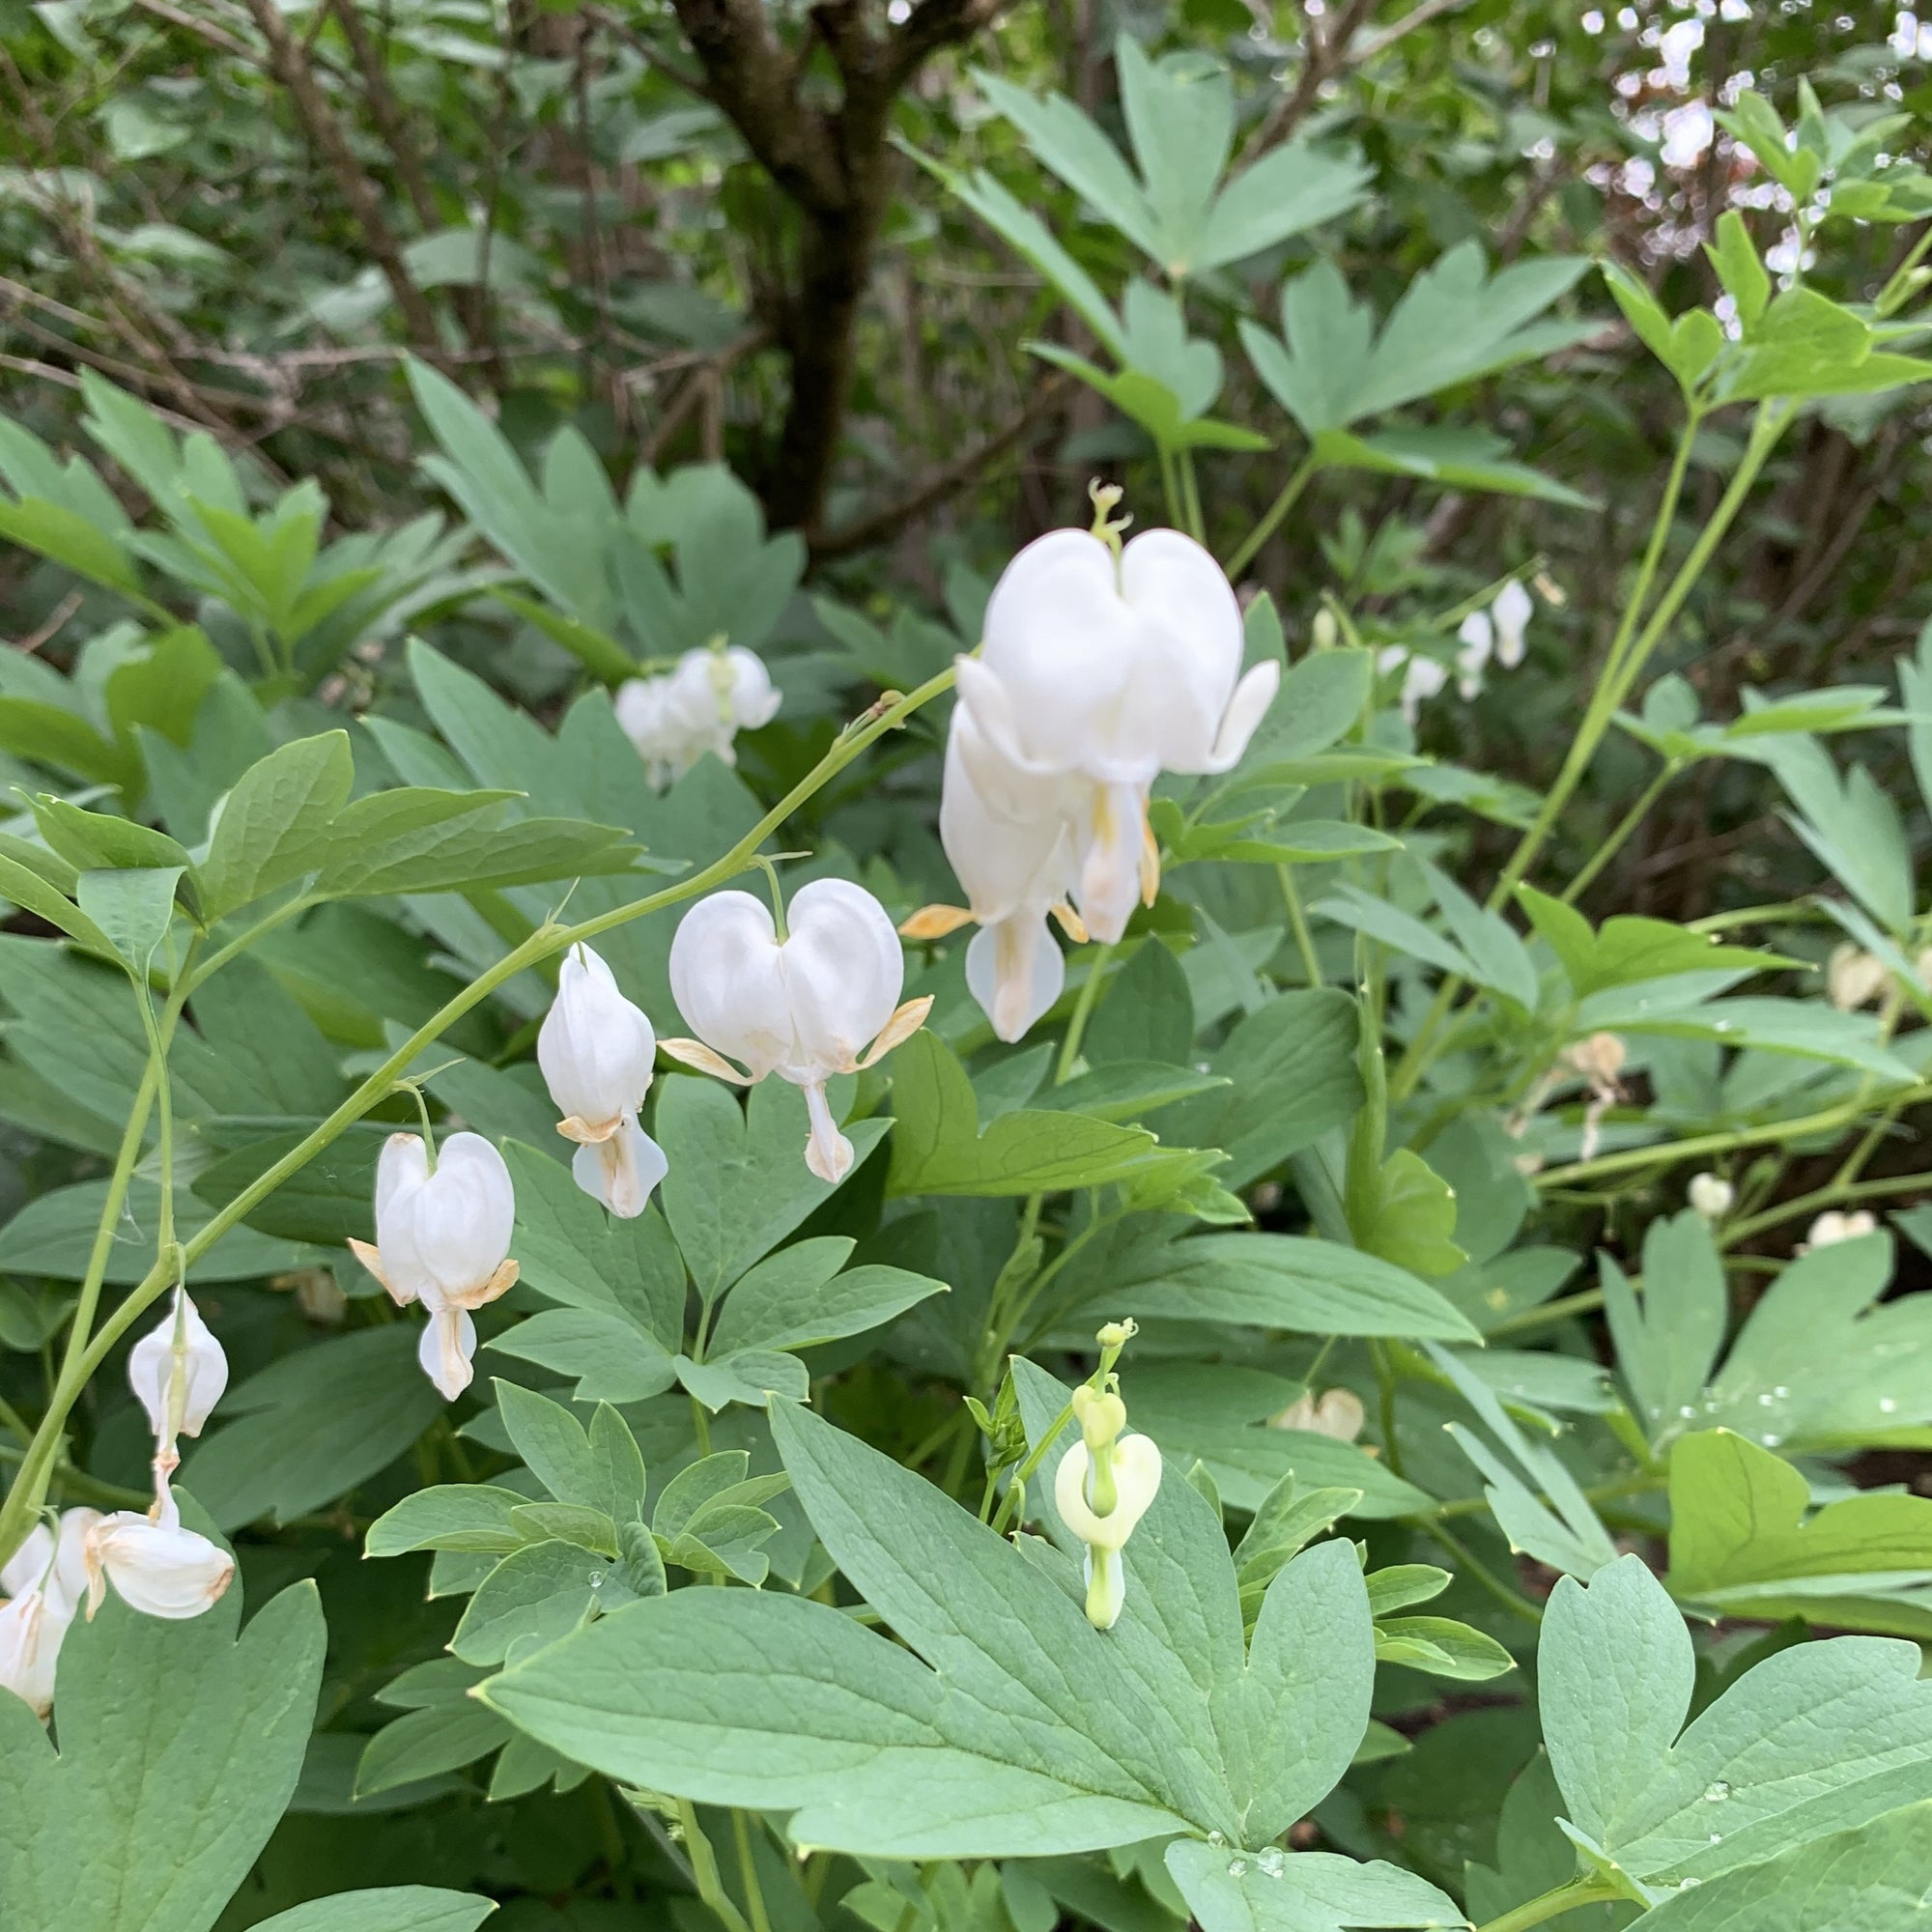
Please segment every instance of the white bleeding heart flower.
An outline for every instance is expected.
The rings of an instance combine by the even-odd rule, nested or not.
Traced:
[[[1804,1252],[1863,1238],[1875,1233],[1878,1225],[1875,1216],[1867,1209],[1841,1210],[1832,1209],[1819,1214],[1809,1226],[1806,1242],[1798,1251]]]
[[[775,716],[781,700],[760,658],[741,646],[720,649],[697,648],[685,653],[671,671],[625,681],[613,702],[617,721],[643,759],[650,783],[664,785],[681,776],[708,752],[728,765],[735,762],[734,737],[739,730],[760,727]]]
[[[608,965],[590,947],[573,945],[560,967],[557,994],[538,1035],[537,1059],[552,1098],[564,1116],[557,1132],[577,1144],[572,1172],[580,1187],[623,1219],[638,1216],[668,1167],[661,1149],[639,1127],[637,1115],[653,1078],[656,1038],[647,1015],[621,993]]]
[[[1404,679],[1399,697],[1400,708],[1411,729],[1418,724],[1422,703],[1441,693],[1448,683],[1448,669],[1438,661],[1425,655],[1412,653],[1401,645],[1390,645],[1381,650],[1377,660],[1378,669],[1386,674],[1399,668],[1404,670]]]
[[[920,1027],[932,1004],[929,997],[901,1004],[903,953],[890,918],[873,895],[847,881],[821,878],[805,886],[792,900],[782,941],[770,908],[748,893],[727,890],[703,899],[684,917],[672,943],[669,973],[674,999],[697,1038],[661,1041],[664,1051],[687,1065],[744,1086],[774,1074],[803,1090],[811,1121],[804,1157],[811,1173],[830,1183],[842,1179],[854,1163],[854,1150],[833,1120],[824,1086],[831,1077],[871,1065]]]
[[[128,1378],[134,1393],[147,1411],[159,1454],[172,1469],[178,1460],[175,1444],[179,1434],[196,1437],[227,1386],[228,1365],[222,1347],[206,1324],[185,1288],[178,1288],[166,1317],[129,1350]]]
[[[1126,1411],[1119,1395],[1083,1385],[1074,1391],[1072,1405],[1082,1436],[1064,1455],[1055,1475],[1055,1505],[1065,1527],[1088,1547],[1086,1616],[1097,1630],[1112,1629],[1124,1605],[1125,1572],[1120,1554],[1158,1492],[1162,1471],[1161,1454],[1152,1439],[1141,1435],[1122,1435]]]
[[[87,1616],[92,1620],[111,1580],[117,1594],[138,1612],[164,1619],[183,1620],[201,1615],[224,1593],[234,1575],[234,1559],[211,1540],[182,1525],[172,1493],[163,1481],[155,1507],[145,1514],[124,1511],[101,1517],[88,1528],[84,1542],[87,1581]]]
[[[41,1523],[0,1571],[0,1688],[21,1696],[43,1720],[53,1702],[56,1664],[61,1644],[88,1591],[84,1539],[101,1515],[89,1507],[63,1512],[57,1534]]]
[[[1158,884],[1145,810],[1156,775],[1223,772],[1236,764],[1279,684],[1280,668],[1270,662],[1241,674],[1244,638],[1240,610],[1226,577],[1207,551],[1178,530],[1148,530],[1118,551],[1108,539],[1082,529],[1061,529],[1034,542],[1009,563],[988,602],[980,655],[958,661],[958,705],[971,723],[953,741],[981,799],[995,807],[1023,780],[1064,781],[1054,796],[1074,854],[1073,898],[1088,931],[1104,944],[1119,940],[1134,905]]]
[[[1702,1172],[1692,1177],[1687,1188],[1687,1205],[1704,1220],[1715,1223],[1729,1214],[1735,1204],[1736,1194],[1733,1184],[1712,1172]]]
[[[1532,597],[1519,581],[1512,579],[1499,592],[1489,609],[1494,631],[1495,661],[1504,668],[1515,668],[1524,661],[1527,625],[1534,611]]]
[[[1488,613],[1479,610],[1465,617],[1458,631],[1460,648],[1457,655],[1459,692],[1464,700],[1473,699],[1482,690],[1483,675],[1495,645],[1493,627]]]
[[[351,1239],[350,1247],[400,1306],[420,1300],[431,1318],[418,1352],[424,1371],[447,1400],[461,1393],[471,1381],[476,1334],[470,1312],[495,1300],[515,1283],[520,1268],[507,1255],[514,1232],[515,1203],[513,1183],[500,1152],[485,1138],[466,1130],[447,1137],[433,1172],[421,1137],[404,1132],[389,1136],[379,1161],[376,1193],[376,1244]]]

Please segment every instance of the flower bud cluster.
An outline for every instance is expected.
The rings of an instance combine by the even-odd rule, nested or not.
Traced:
[[[1528,591],[1514,578],[1504,585],[1488,608],[1471,611],[1459,626],[1454,668],[1459,694],[1466,702],[1480,695],[1491,664],[1509,670],[1520,665],[1525,657],[1527,628],[1535,607]],[[1378,668],[1386,674],[1400,669],[1404,674],[1398,702],[1412,728],[1418,722],[1422,703],[1441,693],[1448,685],[1451,668],[1441,661],[1396,643],[1384,648],[1378,657]]]
[[[968,908],[927,907],[902,928],[910,938],[933,939],[969,922],[980,927],[966,953],[967,983],[1003,1040],[1017,1040],[1049,1009],[1065,985],[1065,964],[1046,923],[1053,915],[1075,940],[1119,941],[1137,903],[1151,903],[1159,885],[1159,854],[1146,816],[1151,785],[1160,774],[1224,773],[1237,763],[1279,684],[1279,666],[1262,663],[1243,675],[1244,624],[1231,585],[1208,551],[1179,531],[1155,528],[1123,545],[1099,495],[1094,530],[1061,529],[1037,540],[1009,563],[989,599],[980,652],[958,660],[958,694],[947,748],[940,826],[942,842],[968,897]]]
[[[738,730],[756,728],[771,721],[781,701],[760,659],[745,648],[733,646],[726,648],[698,648],[684,653],[670,672],[628,680],[619,687],[614,702],[616,721],[643,759],[649,782],[660,787],[673,781],[709,752],[726,765],[735,764],[734,739]]]

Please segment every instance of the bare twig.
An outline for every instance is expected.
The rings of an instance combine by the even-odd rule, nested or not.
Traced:
[[[429,178],[389,82],[381,51],[370,39],[355,0],[327,0],[355,60],[373,120],[389,153],[419,226],[427,234],[440,225]]]

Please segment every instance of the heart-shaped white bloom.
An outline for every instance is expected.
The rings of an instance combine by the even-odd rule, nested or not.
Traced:
[[[572,1170],[580,1187],[622,1218],[638,1216],[668,1166],[661,1150],[638,1125],[637,1115],[653,1078],[656,1042],[654,1032],[642,1009],[623,996],[607,963],[590,947],[573,945],[560,969],[557,995],[539,1032],[536,1056],[553,1099],[564,1116],[557,1132],[579,1144]]]
[[[1525,653],[1526,627],[1535,609],[1529,592],[1513,578],[1501,590],[1492,604],[1490,613],[1494,629],[1496,662],[1505,668],[1515,668],[1522,663]]]
[[[1490,614],[1479,610],[1465,617],[1458,631],[1460,648],[1456,656],[1460,695],[1465,700],[1473,699],[1482,690],[1483,675],[1494,648],[1494,633]]]
[[[625,681],[613,700],[616,720],[644,761],[649,781],[660,786],[681,776],[708,752],[728,765],[735,762],[734,737],[738,730],[760,727],[775,716],[781,700],[759,657],[739,646],[722,650],[696,649],[684,653],[671,672]]]
[[[225,1390],[229,1375],[225,1353],[183,1287],[178,1289],[167,1315],[130,1350],[128,1364],[129,1384],[147,1411],[159,1452],[173,1464],[177,1434],[196,1437]]]
[[[930,998],[898,1005],[903,983],[903,954],[891,920],[873,895],[844,880],[823,879],[807,884],[794,897],[787,914],[788,937],[780,942],[772,912],[752,894],[727,890],[700,901],[682,919],[668,963],[673,996],[698,1040],[662,1042],[673,1057],[724,1078],[750,1085],[774,1073],[805,1091],[811,1125],[805,1157],[813,1175],[832,1183],[844,1179],[855,1152],[832,1118],[824,1085],[831,1077],[872,1065],[923,1023]],[[743,1074],[719,1056],[729,1056],[746,1069]]]
[[[1877,1231],[1877,1223],[1873,1213],[1864,1209],[1845,1210],[1832,1209],[1820,1214],[1809,1226],[1805,1250],[1834,1245],[1866,1237]]]
[[[148,1514],[121,1511],[98,1519],[85,1537],[89,1619],[97,1612],[109,1580],[125,1602],[141,1613],[177,1621],[200,1615],[223,1594],[234,1575],[234,1559],[211,1540],[183,1526],[171,1492],[163,1483],[156,1508]]]
[[[1720,1220],[1730,1212],[1735,1203],[1735,1190],[1732,1184],[1714,1173],[1704,1172],[1693,1176],[1687,1188],[1688,1205],[1703,1219],[1714,1222]]]
[[[1096,1514],[1093,1502],[1094,1458],[1084,1438],[1072,1444],[1062,1459],[1055,1477],[1055,1505],[1065,1525],[1087,1546],[1087,1616],[1098,1630],[1112,1629],[1124,1605],[1125,1574],[1120,1554],[1159,1490],[1162,1470],[1160,1452],[1151,1437],[1135,1434],[1119,1436],[1111,1449],[1116,1503],[1106,1515]]]
[[[420,1300],[432,1319],[418,1352],[426,1374],[448,1400],[469,1385],[476,1335],[469,1312],[497,1298],[516,1282],[519,1264],[506,1258],[514,1231],[515,1202],[511,1178],[498,1151],[483,1137],[466,1130],[445,1140],[433,1174],[420,1136],[403,1133],[390,1136],[380,1157],[376,1189],[376,1244],[352,1239],[348,1244],[400,1306]]]
[[[1378,670],[1387,673],[1399,668],[1404,669],[1404,679],[1399,697],[1400,707],[1411,729],[1418,724],[1422,702],[1438,695],[1447,686],[1448,670],[1440,662],[1425,655],[1412,653],[1401,645],[1389,645],[1379,653],[1377,662]]]

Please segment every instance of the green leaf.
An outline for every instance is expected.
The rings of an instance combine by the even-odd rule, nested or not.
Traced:
[[[338,1893],[300,1905],[258,1923],[258,1932],[471,1932],[498,1909],[496,1902],[464,1892],[424,1887],[408,1886]]]
[[[335,730],[289,743],[251,766],[233,786],[218,809],[202,871],[202,889],[209,919],[217,919],[321,867],[355,779],[347,732]]]
[[[1654,1446],[1683,1433],[1690,1424],[1723,1342],[1729,1316],[1729,1299],[1722,1264],[1709,1222],[1688,1209],[1671,1218],[1659,1218],[1646,1230],[1643,1252],[1644,1297],[1640,1306],[1623,1270],[1607,1253],[1600,1256],[1601,1280],[1618,1366],[1632,1392],[1636,1415]]]
[[[955,1055],[929,1031],[922,1031],[896,1050],[892,1063],[895,1127],[889,1187],[892,1193],[1004,1196],[1065,1190],[1127,1180],[1161,1157],[1151,1133],[1094,1119],[1045,1110],[1017,1109],[999,1115],[981,1134],[973,1087]]]
[[[171,837],[128,819],[87,810],[43,793],[33,800],[33,810],[42,836],[52,850],[81,872],[93,869],[172,869],[192,875],[194,869],[190,854]]]
[[[1536,498],[1573,508],[1596,508],[1596,500],[1509,458],[1509,442],[1489,431],[1473,427],[1442,425],[1394,429],[1362,436],[1339,429],[1323,429],[1314,437],[1312,455],[1323,467],[1413,477],[1452,488]]]
[[[1170,1845],[1164,1861],[1203,1932],[1338,1932],[1356,1927],[1453,1927],[1466,1924],[1452,1899],[1418,1875],[1382,1861],[1360,1861],[1331,1853],[1282,1854],[1277,1848],[1246,1857],[1190,1839]]]
[[[1646,1932],[1808,1932],[1827,1926],[1857,1927],[1859,1932],[1919,1932],[1926,1909],[1925,1878],[1932,1865],[1932,1803],[1921,1802],[1892,1811],[1852,1831],[1831,1833],[1667,1898],[1633,1924]]]
[[[95,928],[136,980],[139,998],[147,999],[147,983],[155,953],[165,941],[173,916],[176,891],[184,875],[180,867],[81,871],[75,891],[82,919]]]
[[[1474,1341],[1478,1333],[1444,1296],[1405,1269],[1373,1255],[1328,1241],[1266,1234],[1204,1235],[1173,1245],[1160,1259],[1161,1271],[1141,1283],[1109,1284],[1103,1293],[1108,1309],[1165,1320],[1235,1323],[1318,1335],[1340,1334]]]
[[[839,1273],[854,1244],[843,1236],[804,1241],[785,1249],[751,1269],[729,1293],[711,1338],[712,1351],[802,1349],[862,1333],[884,1324],[928,1296],[950,1292],[946,1284],[896,1267],[870,1265]]]
[[[327,1634],[314,1584],[298,1583],[267,1604],[237,1640],[242,1590],[238,1580],[210,1610],[188,1621],[168,1621],[137,1614],[112,1595],[93,1622],[76,1618],[63,1643],[58,1674],[59,1750],[24,1701],[0,1697],[0,1890],[10,1918],[23,1927],[88,1926],[94,1932],[208,1932],[247,1874],[295,1790],[315,1715]]]
[[[501,1663],[515,1645],[545,1645],[567,1635],[590,1616],[607,1593],[621,1599],[611,1559],[568,1542],[553,1540],[529,1544],[502,1559],[472,1594],[448,1647],[460,1661],[478,1665]]]
[[[678,1074],[660,1082],[654,1131],[671,1165],[659,1193],[665,1215],[700,1295],[707,1304],[790,1233],[835,1190],[811,1175],[800,1156],[809,1124],[801,1091],[774,1078],[753,1088],[743,1108],[731,1090],[715,1081]],[[888,1130],[884,1120],[849,1122],[846,1132],[862,1164]]]
[[[1549,1754],[1574,1826],[1631,1878],[1662,1890],[1693,1878],[1702,1884],[1827,1833],[1854,1829],[1921,1795],[1932,1760],[1932,1684],[1919,1682],[1918,1645],[1888,1638],[1847,1636],[1787,1648],[1754,1666],[1687,1726],[1694,1672],[1692,1645],[1675,1605],[1640,1558],[1630,1554],[1602,1571],[1587,1588],[1566,1577],[1550,1596],[1539,1655],[1539,1695]]]
[[[0,897],[48,923],[92,950],[107,954],[115,951],[106,934],[65,895],[38,872],[0,852]]]
[[[410,1447],[441,1411],[441,1399],[419,1368],[414,1327],[400,1323],[339,1336],[283,1356],[228,1392],[216,1413],[223,1426],[188,1452],[182,1476],[220,1526],[231,1529],[264,1519],[280,1522],[332,1501],[380,1472]]]
[[[506,1554],[526,1542],[513,1520],[513,1512],[529,1502],[522,1493],[485,1484],[439,1485],[413,1492],[381,1516],[366,1531],[364,1552],[370,1558],[388,1557],[418,1549],[446,1549]]]
[[[1499,1641],[1457,1620],[1432,1616],[1378,1619],[1377,1627],[1377,1662],[1399,1664],[1439,1677],[1463,1681],[1487,1681],[1515,1668],[1515,1661]]]
[[[1601,991],[1690,973],[1745,973],[1787,968],[1795,962],[1775,953],[1721,945],[1715,935],[1694,932],[1667,922],[1638,917],[1612,917],[1594,932],[1583,916],[1565,904],[1529,887],[1520,887],[1518,895],[1536,929],[1556,953],[1579,1001]]]
[[[666,1391],[677,1378],[676,1357],[654,1336],[624,1316],[581,1307],[540,1311],[489,1340],[487,1348],[576,1379],[574,1399],[580,1402],[636,1403]]]
[[[1915,1635],[1932,1633],[1924,1599],[1906,1592],[1932,1579],[1932,1499],[1901,1492],[1851,1495],[1808,1515],[1809,1489],[1803,1475],[1781,1459],[1729,1430],[1708,1430],[1681,1437],[1670,1454],[1670,1587],[1681,1598],[1737,1615],[1776,1618],[1795,1615],[1825,1624],[1855,1624]]]
[[[645,1494],[645,1468],[629,1425],[607,1404],[598,1404],[588,1432],[569,1409],[533,1391],[498,1378],[493,1384],[502,1420],[515,1450],[556,1501],[598,1510],[621,1525],[638,1519]]]

